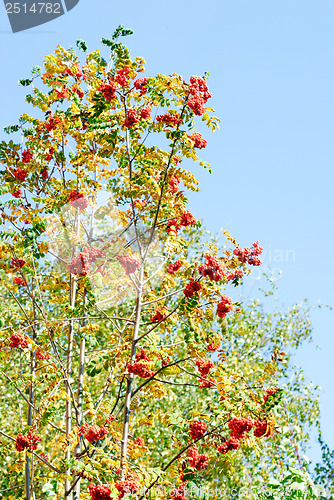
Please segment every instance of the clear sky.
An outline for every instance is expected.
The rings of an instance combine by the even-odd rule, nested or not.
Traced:
[[[279,299],[287,305],[309,298],[310,304],[324,303],[330,305],[334,304],[332,252],[334,245],[333,227],[334,105],[334,1],[330,0],[173,0],[166,2],[151,0],[117,2],[113,0],[80,0],[79,4],[64,16],[40,27],[12,35],[2,1],[0,7],[1,75],[0,84],[1,115],[0,130],[6,125],[15,123],[19,114],[31,108],[24,101],[25,90],[16,83],[21,78],[28,78],[31,67],[41,64],[44,55],[53,52],[58,43],[69,48],[79,38],[86,39],[89,50],[100,48],[99,38],[109,36],[120,23],[136,32],[126,40],[133,54],[143,56],[147,62],[147,74],[176,72],[184,76],[210,74],[209,87],[215,97],[210,101],[221,121],[221,129],[214,134],[207,132],[208,145],[201,157],[213,165],[213,175],[193,167],[201,182],[201,192],[190,198],[192,211],[212,232],[226,227],[242,246],[247,246],[259,239],[265,250],[264,263],[283,272],[279,287]],[[334,436],[332,420],[334,391],[333,335],[334,313],[326,309],[316,309],[313,314],[315,344],[305,347],[298,356],[308,378],[322,387],[322,422],[325,440],[334,447]],[[313,449],[312,459],[318,458],[317,450]]]

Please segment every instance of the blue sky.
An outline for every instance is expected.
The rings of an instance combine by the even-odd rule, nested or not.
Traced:
[[[201,182],[201,192],[190,198],[192,211],[214,233],[224,226],[244,247],[259,239],[266,252],[264,264],[283,272],[279,287],[279,299],[287,305],[309,298],[310,305],[321,303],[330,305],[334,304],[332,250],[334,245],[333,226],[333,178],[334,150],[333,145],[334,85],[334,4],[332,0],[208,0],[204,2],[185,0],[162,2],[151,0],[116,2],[112,0],[80,0],[78,6],[64,16],[40,27],[16,34],[11,33],[4,6],[0,4],[1,69],[0,90],[1,108],[0,127],[14,123],[21,112],[30,110],[24,100],[24,89],[17,85],[19,78],[28,78],[31,67],[41,64],[44,55],[52,52],[58,43],[68,48],[79,38],[85,39],[90,50],[100,48],[99,39],[110,35],[120,23],[134,30],[136,34],[126,40],[134,55],[142,55],[147,61],[147,74],[177,72],[187,79],[191,74],[202,75],[207,70],[210,74],[209,87],[215,97],[210,101],[221,121],[221,129],[214,134],[206,132],[207,148],[202,151],[202,158],[212,164],[213,175],[193,167]],[[325,440],[334,447],[332,419],[334,390],[333,385],[333,335],[334,313],[327,309],[316,309],[312,314],[315,344],[303,348],[298,357],[308,378],[322,387],[322,423]],[[315,447],[311,457],[319,458]]]

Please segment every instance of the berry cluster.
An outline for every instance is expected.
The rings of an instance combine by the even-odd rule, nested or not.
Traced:
[[[37,449],[38,445],[38,442],[41,441],[41,437],[29,431],[27,435],[25,437],[23,434],[19,433],[16,438],[15,447],[16,450],[20,452],[24,450],[24,449],[28,449],[31,452]]]
[[[202,381],[199,387],[202,388],[210,388],[215,386],[216,382],[216,380],[212,378],[210,378]]]
[[[205,255],[207,262],[208,263],[204,264],[203,264],[198,267],[198,270],[201,275],[205,277],[209,277],[212,281],[216,281],[216,282],[220,281],[224,278],[225,274],[221,262],[217,257],[210,255]]]
[[[79,63],[75,63],[77,64],[73,64],[71,68],[67,67],[66,66],[65,73],[76,78],[80,78],[83,77],[83,79],[86,79],[86,75],[83,75],[82,70]]]
[[[83,194],[76,190],[74,190],[70,192],[68,199],[68,201],[70,201],[71,206],[72,206],[81,210],[85,210],[88,206],[88,202],[87,198]]]
[[[232,310],[233,309],[233,305],[232,300],[230,297],[223,295],[221,296],[221,300],[217,305],[217,314],[220,318],[224,318],[226,314]]]
[[[190,80],[189,91],[193,97],[188,100],[188,105],[197,116],[200,116],[204,114],[205,110],[204,106],[203,106],[212,95],[208,90],[207,84],[205,80],[201,77],[195,76],[191,76]]]
[[[124,87],[128,86],[129,82],[128,80],[130,73],[132,70],[132,68],[128,66],[125,66],[125,67],[118,69],[115,78],[116,82],[122,87]],[[135,78],[137,74],[134,72],[133,78]]]
[[[164,358],[162,354],[158,354],[157,356],[159,360],[160,358],[163,366],[167,366],[170,362],[171,360],[169,356],[168,355]]]
[[[105,256],[105,252],[102,250],[95,247],[87,247],[75,257],[72,260],[68,265],[68,271],[73,274],[77,274],[82,276],[86,276],[90,270],[90,264],[95,262],[96,260]]]
[[[135,358],[136,362],[141,361],[146,361],[150,362],[151,360],[150,356],[146,353],[144,349],[143,349],[136,353]]]
[[[140,118],[142,119],[146,119],[150,117],[151,116],[151,112],[152,110],[150,106],[145,106],[147,107],[142,108],[140,112]]]
[[[128,108],[126,113],[126,117],[123,123],[123,125],[127,128],[129,128],[133,126],[134,124],[139,122],[140,121],[140,117],[138,117],[137,112],[138,111],[134,108]]]
[[[268,400],[268,399],[274,396],[275,394],[279,389],[279,387],[275,387],[273,388],[269,388],[263,396],[263,399],[266,404]]]
[[[175,174],[174,174],[169,181],[169,185],[168,183],[169,188],[168,190],[173,193],[176,193],[178,190],[178,186],[181,181],[180,181],[179,177]]]
[[[22,162],[25,163],[30,163],[33,158],[33,154],[31,153],[30,149],[27,149],[22,152]]]
[[[256,241],[251,249],[247,247],[243,249],[241,248],[235,248],[233,252],[234,255],[238,257],[239,261],[243,263],[247,263],[254,266],[258,266],[261,265],[261,261],[258,256],[262,254],[263,248],[259,246],[259,241]]]
[[[100,426],[94,425],[93,425],[85,435],[85,438],[91,443],[92,443],[99,440],[104,438],[108,433],[108,428],[104,426],[98,427]]]
[[[119,494],[118,498],[120,499],[123,498],[125,493],[129,493],[132,494],[136,493],[139,489],[139,484],[137,481],[128,479],[128,480],[121,481],[117,481],[115,484],[116,489],[118,490]]]
[[[186,486],[186,482],[184,482],[174,490],[172,490],[170,494],[173,499],[174,500],[186,500],[187,489]]]
[[[220,346],[220,342],[221,338],[216,344],[214,341],[210,342],[207,346],[207,350],[213,352],[217,350]]]
[[[145,86],[147,83],[148,79],[146,78],[138,78],[134,83],[134,87],[138,90],[139,90],[141,95],[142,95],[146,94],[147,90]]]
[[[114,82],[110,81],[110,83],[101,83],[98,88],[99,91],[102,92],[102,93],[104,97],[107,101],[110,101],[116,97],[117,86],[116,85]]]
[[[128,275],[132,274],[137,271],[140,267],[141,266],[141,262],[139,258],[135,256],[131,255],[117,255],[117,259],[125,271],[126,275]]]
[[[22,269],[23,267],[26,263],[23,259],[16,258],[11,260],[11,266]]]
[[[26,170],[17,168],[16,170],[12,172],[13,175],[18,181],[23,182],[24,182],[28,174],[28,172]]]
[[[179,270],[182,265],[180,261],[179,260],[174,263],[170,263],[167,268],[166,270],[169,274],[173,274],[177,271]]]
[[[46,167],[44,167],[41,174],[44,181],[45,180],[48,178],[48,172]]]
[[[18,191],[15,191],[11,193],[13,197],[18,198],[20,198],[22,195],[22,191],[20,190],[16,190]]]
[[[165,123],[167,125],[176,126],[182,123],[182,118],[181,118],[179,113],[175,112],[176,113],[165,113],[167,114],[157,116],[156,121],[159,122]]]
[[[139,437],[137,439],[133,441],[133,444],[137,446],[141,447],[145,446],[145,442],[144,442],[143,438]]]
[[[245,437],[246,433],[247,433],[253,428],[254,424],[253,420],[249,417],[245,418],[234,418],[229,422],[228,426],[230,430],[230,435],[235,438],[239,440],[240,440]]]
[[[190,466],[195,468],[198,470],[202,470],[208,466],[209,457],[205,454],[198,454],[198,448],[195,446],[188,450],[188,456],[187,460],[188,460]]]
[[[184,226],[187,227],[187,226],[196,224],[196,220],[192,214],[188,211],[184,211],[181,217],[180,224],[180,226]]]
[[[85,423],[79,427],[78,434],[79,436],[83,436],[88,430],[89,428],[89,424],[87,423]]]
[[[237,438],[233,437],[230,437],[228,441],[227,441],[223,444],[217,447],[217,449],[221,454],[225,454],[229,451],[234,449],[238,449],[239,445],[240,447],[240,442]]]
[[[127,364],[127,366],[128,372],[138,376],[143,379],[152,377],[154,374],[154,372],[148,368],[146,364],[142,361],[141,361],[134,363],[133,365],[129,364]]]
[[[113,414],[110,414],[105,423],[108,424],[112,423],[116,418],[117,417]]]
[[[271,432],[269,425],[268,427],[268,423],[265,419],[265,421],[257,420],[254,424],[255,429],[254,430],[254,435],[255,437],[270,436]]]
[[[90,482],[88,489],[92,500],[111,500],[111,493],[112,493],[110,489],[107,485],[98,485],[91,483]]]
[[[24,348],[28,347],[29,343],[28,338],[18,332],[15,332],[11,335],[10,340],[9,347],[14,348],[15,348],[19,347]]]
[[[39,350],[37,350],[36,353],[36,358],[40,360],[48,360],[52,357],[49,354],[45,353],[43,353]]]
[[[241,270],[237,270],[232,273],[230,273],[226,276],[228,281],[232,281],[236,279],[242,279],[243,277],[243,272]]]
[[[194,147],[200,149],[205,148],[207,144],[207,141],[203,138],[201,134],[197,132],[196,132],[189,136],[189,137],[194,143]]]
[[[45,123],[45,126],[46,130],[50,132],[51,131],[57,129],[57,128],[61,121],[59,117],[55,115],[50,115],[48,119]]]
[[[52,158],[54,154],[55,149],[52,146],[51,148],[50,146],[49,151],[45,156],[45,160],[47,161],[51,161]]]
[[[150,320],[152,322],[159,322],[163,321],[166,317],[165,310],[166,312],[166,308],[160,308],[162,309],[157,309],[154,314],[151,315]]]
[[[196,361],[196,365],[198,370],[204,378],[210,372],[214,365],[212,361],[210,360],[209,360],[206,362],[202,359],[201,358]]]
[[[198,420],[193,420],[189,425],[190,434],[192,439],[195,441],[201,438],[205,433],[207,429],[207,426],[202,422]]]
[[[184,295],[188,298],[193,297],[201,288],[201,286],[199,282],[194,280],[195,279],[191,279],[187,284],[184,290],[183,291]]]
[[[22,277],[20,277],[16,276],[15,278],[14,276],[14,284],[23,286],[27,286],[26,283]]]
[[[168,225],[166,229],[167,232],[169,233],[173,231],[174,232],[177,234],[179,229],[180,229],[181,225],[179,223],[177,218],[173,218],[168,221]]]

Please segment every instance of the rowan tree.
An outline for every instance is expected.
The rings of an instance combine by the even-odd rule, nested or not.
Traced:
[[[195,168],[210,167],[197,156],[208,142],[194,127],[198,119],[214,131],[219,121],[207,103],[211,97],[206,76],[191,76],[188,82],[176,74],[140,78],[145,62],[140,56],[133,59],[120,38],[132,33],[120,25],[111,38],[101,40],[112,51],[108,62],[98,50],[89,53],[82,39],[76,45],[85,55],[82,62],[73,49],[59,47],[44,59],[43,68],[33,68],[31,78],[22,80],[21,85],[33,88],[26,98],[38,110],[38,117],[23,113],[18,124],[6,128],[14,138],[1,143],[2,240],[1,257],[4,308],[1,333],[1,378],[8,394],[4,406],[9,417],[0,430],[8,473],[3,476],[2,491],[9,498],[29,498],[104,499],[131,497],[139,499],[160,497],[183,499],[194,485],[211,478],[217,462],[228,463],[239,448],[256,448],[276,432],[275,414],[284,392],[271,382],[284,353],[274,348],[271,361],[258,362],[256,373],[250,368],[239,372],[240,361],[227,363],[223,344],[229,316],[240,315],[240,307],[228,296],[228,289],[239,285],[252,267],[260,265],[261,248],[258,241],[243,249],[226,233],[229,246],[222,250],[210,241],[205,251],[197,247],[200,224],[187,207],[186,190],[198,191],[198,181],[190,169],[190,160],[195,161]]]

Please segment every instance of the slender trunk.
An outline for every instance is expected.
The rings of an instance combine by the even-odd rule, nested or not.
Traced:
[[[125,474],[127,455],[128,441],[129,429],[130,409],[132,393],[133,374],[129,374],[127,381],[127,386],[124,405],[123,428],[122,434],[120,472],[120,480],[125,480]],[[142,291],[144,276],[144,260],[141,266],[139,277],[139,283],[137,292],[135,320],[132,343],[131,356],[131,363],[135,363],[135,359],[140,322],[142,303]]]
[[[78,406],[78,425],[82,426],[83,422],[83,386],[84,376],[85,354],[85,338],[82,338],[80,342],[79,366],[78,381],[77,408]],[[79,500],[80,496],[81,480],[74,475],[73,480],[73,484],[76,482],[73,495],[73,500]],[[81,451],[80,442],[76,447],[75,454],[78,455]],[[85,306],[86,298],[86,290],[85,288],[83,300]],[[86,319],[83,319],[82,327],[86,326]]]
[[[68,436],[72,429],[72,422],[71,415],[72,411],[71,394],[70,388],[72,367],[73,351],[74,329],[74,322],[72,319],[69,324],[68,338],[67,353],[67,362],[66,369],[67,375],[66,392],[67,396],[66,403],[66,410],[65,425],[66,435]],[[70,282],[70,304],[73,308],[75,304],[76,292],[76,282],[75,277],[71,275]],[[71,484],[70,480],[66,477],[65,484],[65,499],[69,499],[69,497],[66,493],[70,488]],[[71,457],[71,449],[70,445],[68,445],[65,456],[66,460],[69,460]],[[66,472],[69,477],[71,473],[69,468]]]
[[[29,388],[29,401],[32,405],[28,405],[27,420],[27,424],[30,428],[32,426],[33,416],[34,395],[34,383],[36,363],[35,357],[35,353],[31,351],[30,360],[30,366],[31,382]],[[29,457],[26,452],[25,475],[25,500],[31,500],[31,477],[33,465],[33,457]],[[36,316],[34,292],[34,280],[32,280],[32,284],[31,288],[32,292],[33,307],[34,323],[35,325]],[[33,339],[35,342],[36,338],[35,329],[33,329]]]

